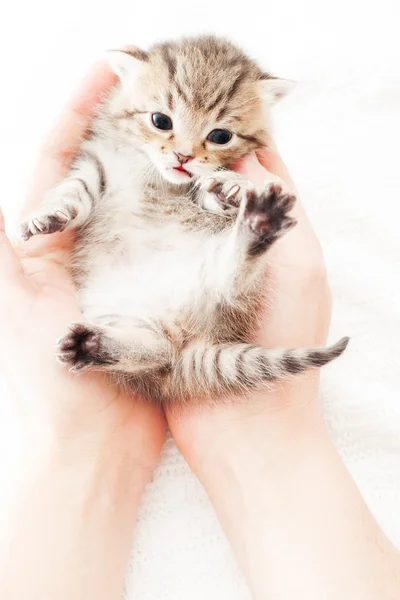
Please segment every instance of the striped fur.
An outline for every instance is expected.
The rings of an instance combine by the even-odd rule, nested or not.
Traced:
[[[278,181],[256,191],[251,183],[229,169],[234,161],[269,143],[269,104],[281,94],[285,84],[262,71],[257,64],[231,43],[211,36],[155,45],[148,51],[113,52],[109,58],[121,81],[105,99],[68,177],[45,196],[41,209],[20,226],[23,238],[75,228],[76,243],[69,266],[78,288],[85,322],[73,325],[59,344],[59,360],[74,370],[95,369],[106,371],[144,396],[163,404],[203,400],[215,401],[227,394],[240,394],[264,384],[328,363],[344,351],[347,338],[330,348],[295,350],[268,350],[251,344],[258,326],[259,306],[265,301],[264,276],[269,246],[296,224],[289,214],[295,199]],[[207,136],[215,129],[229,130],[233,136],[226,145],[214,145]],[[157,130],[150,116],[157,111],[171,118],[173,129]]]
[[[198,397],[219,395],[222,389],[225,394],[235,393],[239,390],[246,391],[283,378],[289,374],[294,375],[314,367],[321,367],[339,356],[346,348],[348,340],[344,338],[328,349],[296,350],[269,350],[245,343],[212,345],[202,344],[196,344],[186,349],[179,358],[173,372],[172,381],[172,386],[176,395],[184,395],[187,389],[195,390]]]

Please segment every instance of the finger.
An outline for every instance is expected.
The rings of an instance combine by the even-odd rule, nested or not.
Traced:
[[[4,217],[1,208],[0,211],[0,297],[4,296],[7,285],[20,281],[21,283],[24,279],[22,266],[6,234]]]
[[[279,177],[292,188],[294,189],[294,184],[285,164],[277,151],[264,148],[256,152],[259,163],[266,169]]]
[[[89,126],[104,95],[117,81],[117,77],[111,70],[105,62],[99,62],[93,66],[66,107],[51,133],[46,140],[40,156],[31,190],[23,210],[24,214],[28,213],[39,204],[45,192],[61,180],[67,173],[82,141],[87,133]]]
[[[274,149],[263,148],[257,151],[256,158],[260,165],[284,181],[295,194],[296,192],[295,185],[283,160],[278,152]],[[298,197],[292,213],[292,214],[300,223],[307,222],[307,226],[309,226],[308,220],[302,204]],[[298,233],[302,226],[302,224],[296,228]]]
[[[320,247],[314,232],[301,203],[298,198],[290,214],[297,222],[290,235],[282,237],[279,244],[274,247],[270,250],[270,258],[273,259],[275,255],[282,257],[285,252],[291,257],[295,250],[298,258],[310,256],[313,254],[317,256],[321,254]],[[289,187],[295,191],[294,184],[284,163],[279,154],[275,150],[263,149],[246,157],[238,163],[235,169],[240,172],[257,185],[261,185],[270,179],[277,176],[283,180]]]
[[[274,178],[273,174],[263,166],[260,163],[255,153],[252,153],[243,159],[238,162],[235,166],[235,171],[236,171],[242,174],[257,186],[259,186]]]

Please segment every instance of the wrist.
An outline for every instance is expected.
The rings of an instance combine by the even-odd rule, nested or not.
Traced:
[[[68,472],[73,478],[75,474],[86,473],[89,478],[101,472],[119,472],[131,478],[134,472],[141,479],[149,476],[156,462],[148,451],[140,446],[140,451],[134,439],[130,446],[111,440],[101,440],[94,438],[77,438],[71,439],[49,438],[40,440],[34,435],[23,440],[15,454],[15,462],[19,467],[18,471],[24,479],[35,478],[37,474],[48,472],[57,473],[62,477]]]
[[[253,393],[250,398],[224,405],[194,408],[180,415],[169,415],[169,424],[174,437],[184,456],[199,477],[203,471],[210,477],[212,472],[233,470],[237,479],[248,478],[250,464],[258,469],[275,469],[277,464],[286,460],[304,441],[320,434],[325,428],[318,404],[318,394],[319,376],[317,372],[306,374],[267,390]]]
[[[113,507],[113,516],[109,517],[115,521],[124,520],[131,526],[144,489],[151,477],[153,466],[138,464],[136,455],[124,452],[120,447],[109,447],[94,445],[62,444],[37,447],[30,452],[22,445],[21,452],[11,461],[7,492],[3,500],[0,518],[12,521],[12,516],[25,512],[28,506],[33,507],[35,497],[43,508],[35,507],[36,512],[52,514],[53,510],[62,512],[66,510],[68,514],[64,515],[63,519],[73,519],[75,514],[81,519],[88,507],[94,512]],[[14,535],[12,528],[8,534]]]
[[[58,454],[72,460],[95,460],[103,454],[124,455],[146,470],[153,469],[157,462],[165,437],[165,419],[160,409],[136,399],[130,395],[117,392],[105,384],[95,386],[75,385],[62,395],[49,392],[42,396],[34,397],[27,393],[15,398],[17,425],[15,450],[17,454],[22,454],[26,460],[38,461],[47,459]]]
[[[33,427],[25,425],[20,431],[19,442],[15,450],[15,463],[20,465],[19,471],[23,473],[23,477],[35,477],[35,473],[49,469],[59,472],[69,471],[70,473],[84,471],[88,474],[101,470],[119,472],[130,479],[147,482],[159,458],[165,435],[165,423],[161,418],[157,419],[155,415],[143,413],[139,410],[130,415],[129,421],[118,426],[113,422],[101,428],[85,429],[66,434],[49,427],[39,427],[36,423]]]

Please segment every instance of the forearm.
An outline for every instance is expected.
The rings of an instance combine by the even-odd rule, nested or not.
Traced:
[[[332,444],[321,418],[315,408],[300,399],[299,406],[271,412],[257,404],[253,412],[242,419],[238,415],[232,420],[224,412],[210,439],[209,414],[206,440],[202,439],[201,421],[193,438],[192,451],[186,456],[208,492],[256,600],[289,600],[391,600],[400,597],[400,560],[397,552],[379,529]]]
[[[30,455],[22,466],[11,504],[2,515],[4,522],[0,544],[0,597],[15,600],[34,598],[42,600],[86,600],[91,597],[100,600],[119,600],[122,596],[124,577],[136,512],[141,494],[150,472],[138,465],[131,453],[113,445],[98,447],[88,441],[85,448],[62,442],[57,448]]]

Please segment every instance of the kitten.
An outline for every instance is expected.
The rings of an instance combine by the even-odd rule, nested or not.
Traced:
[[[23,238],[76,228],[77,240],[69,266],[77,284],[85,322],[72,324],[69,332],[59,343],[59,360],[75,371],[90,369],[106,371],[128,382],[141,395],[164,404],[208,399],[215,400],[229,394],[240,394],[269,382],[314,367],[320,367],[343,353],[349,339],[345,338],[326,349],[269,350],[250,343],[258,324],[259,305],[263,302],[266,261],[269,247],[296,224],[290,213],[296,199],[279,182],[267,183],[261,191],[228,167],[238,159],[268,144],[268,108],[285,91],[285,82],[262,72],[258,66],[231,43],[214,37],[204,37],[154,45],[149,51],[112,52],[110,60],[120,82],[107,96],[67,178],[48,193],[38,213],[20,226]]]

